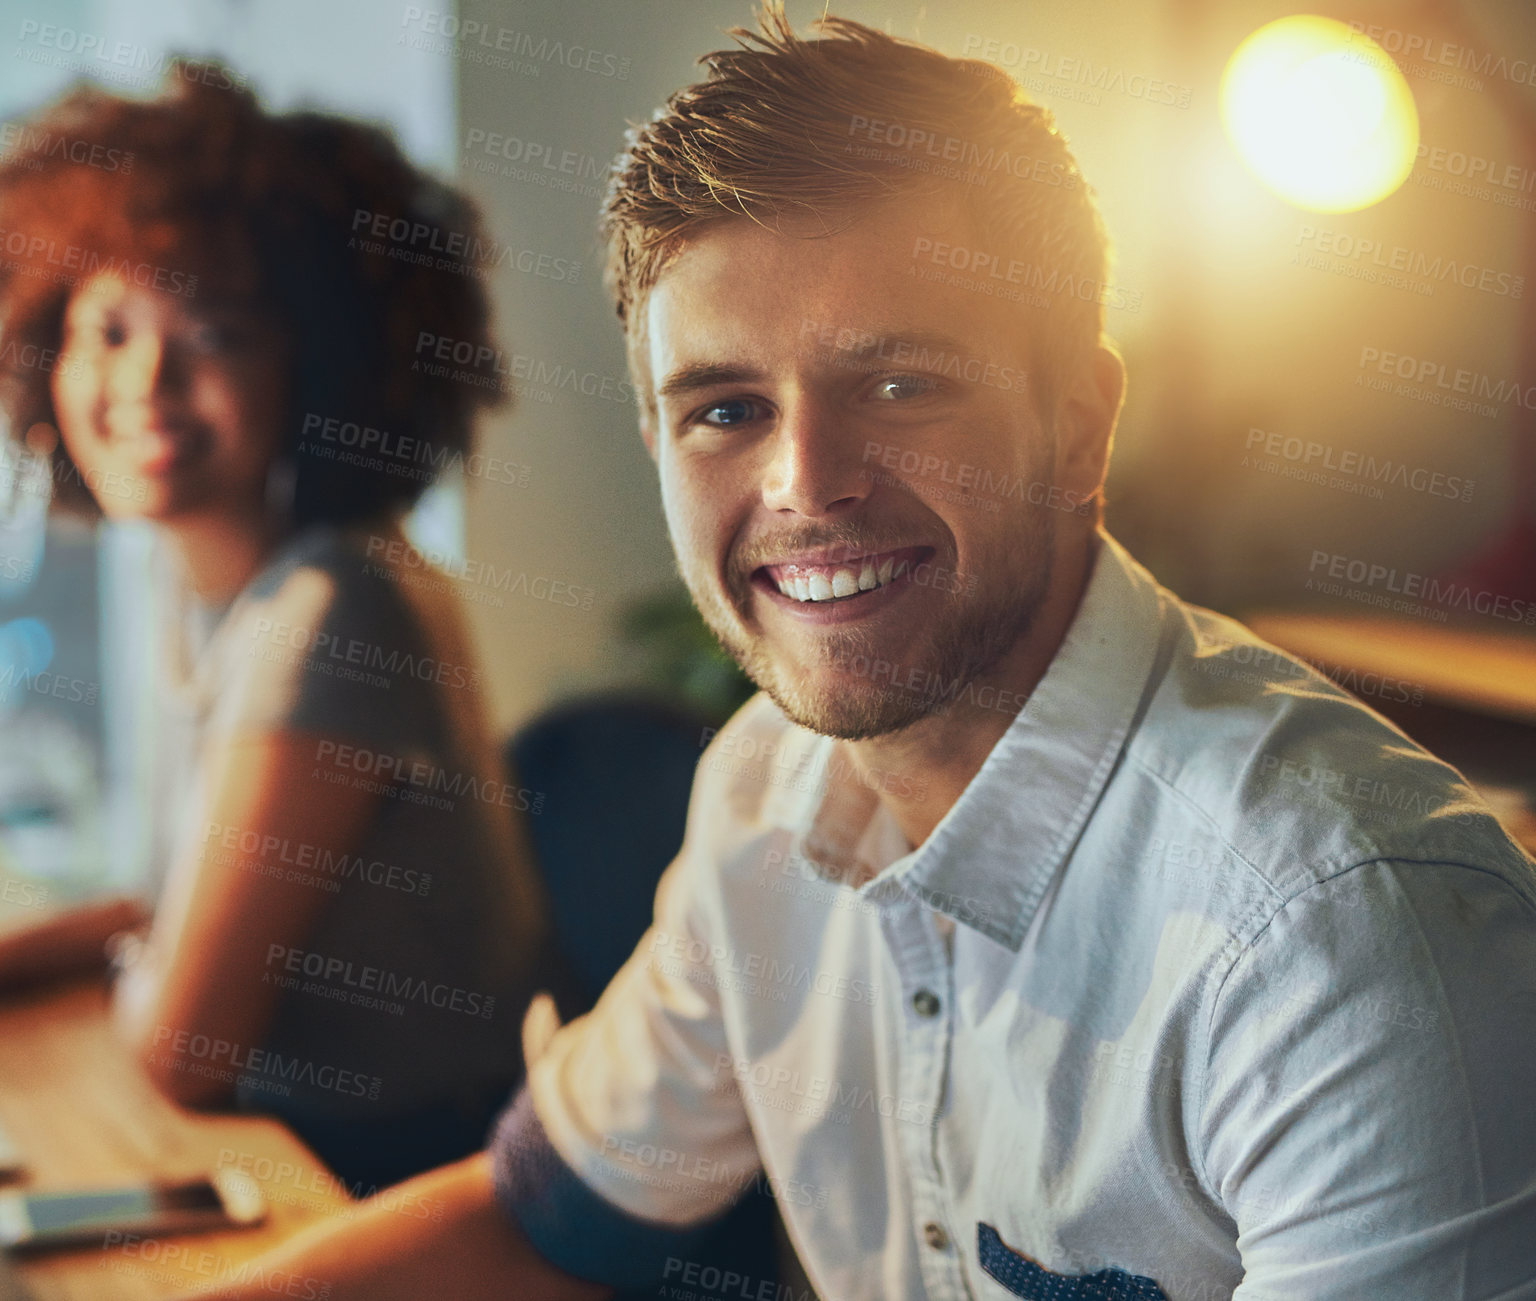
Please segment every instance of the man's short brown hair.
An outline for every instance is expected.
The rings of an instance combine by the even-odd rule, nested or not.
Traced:
[[[631,128],[613,172],[602,218],[608,249],[607,281],[628,338],[632,371],[643,377],[642,318],[646,296],[690,235],[717,221],[742,215],[776,229],[781,219],[815,218],[834,230],[850,209],[895,197],[951,193],[983,248],[972,251],[1018,271],[1022,318],[1034,353],[1037,403],[1049,411],[1059,383],[1102,338],[1109,243],[1094,199],[1049,111],[1035,103],[1004,73],[983,61],[953,58],[846,19],[826,18],[817,23],[818,40],[797,37],[777,2],[761,10],[761,31],[731,30],[740,47],[705,55],[708,77],[674,94],[648,124]],[[650,384],[639,383],[642,400],[651,407]]]

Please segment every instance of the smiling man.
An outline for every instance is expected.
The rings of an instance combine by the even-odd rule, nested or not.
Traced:
[[[1048,115],[992,70],[836,20],[807,42],[772,17],[631,137],[606,207],[611,276],[679,567],[709,625],[764,690],[708,745],[696,781],[685,844],[659,889],[654,924],[593,1013],[554,1033],[486,1155],[420,1182],[448,1208],[440,1224],[398,1225],[383,1210],[289,1252],[343,1296],[487,1295],[601,1296],[601,1285],[671,1284],[656,1295],[778,1296],[764,1281],[701,1268],[696,1235],[755,1179],[777,1196],[795,1249],[826,1301],[937,1298],[1508,1298],[1536,1296],[1536,875],[1461,777],[1343,692],[1223,617],[1180,603],[1101,530],[1101,482],[1123,390],[1123,365],[1102,338],[1107,243],[1089,191]]]
[[[909,772],[924,793],[889,803],[910,844],[921,844],[970,780],[1054,655],[1077,606],[1092,558],[1097,494],[1122,385],[1121,363],[1107,348],[1084,362],[1055,422],[1042,412],[1029,371],[1018,306],[916,274],[911,250],[958,231],[984,241],[985,230],[943,189],[829,209],[813,225],[795,213],[770,223],[711,214],[684,238],[651,288],[635,273],[631,362],[653,395],[642,418],[681,571],[702,613],[721,641],[790,720],[816,733],[861,743],[847,752],[856,768]],[[647,229],[620,197],[611,219],[621,241]],[[1051,511],[1034,504],[1049,490],[1079,509]],[[963,466],[977,488],[949,488]]]

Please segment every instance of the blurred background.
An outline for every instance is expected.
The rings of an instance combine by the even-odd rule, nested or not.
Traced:
[[[1108,327],[1127,358],[1131,383],[1112,466],[1108,527],[1184,598],[1248,618],[1463,764],[1518,823],[1536,777],[1535,720],[1536,468],[1536,9],[1517,0],[1291,6],[1266,0],[1048,0],[1025,7],[1005,0],[846,0],[836,12],[956,54],[991,59],[1054,111],[1100,201],[1118,254]],[[492,686],[495,725],[506,735],[566,698],[639,682],[719,716],[743,691],[687,611],[627,388],[620,335],[602,288],[595,220],[605,172],[627,122],[644,120],[751,11],[745,0],[525,2],[325,0],[0,0],[0,131],[83,76],[149,94],[170,50],[227,59],[272,106],[313,105],[388,124],[413,158],[466,188],[483,205],[492,235],[513,251],[491,274],[503,345],[529,376],[514,408],[482,424],[482,451],[522,467],[516,482],[448,481],[417,508],[414,536],[449,568],[491,563],[529,576],[519,591],[468,581],[465,592]],[[43,550],[21,506],[10,511],[0,575],[0,836],[28,870],[71,894],[139,875],[146,849],[134,748],[144,744],[159,562],[134,532],[51,525]],[[1353,211],[1325,211],[1287,198],[1263,178],[1265,114],[1284,119],[1286,89],[1260,106],[1248,158],[1222,119],[1222,77],[1238,47],[1267,23],[1304,11],[1340,20],[1354,36],[1342,78],[1296,108],[1328,141],[1375,133],[1406,86],[1411,124],[1402,184]],[[804,25],[821,9],[790,0],[789,14]],[[581,592],[572,605],[536,592]]]

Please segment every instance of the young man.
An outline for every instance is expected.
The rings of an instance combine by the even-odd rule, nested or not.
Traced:
[[[1340,690],[1222,617],[1180,603],[1099,528],[1100,488],[1124,382],[1120,359],[1101,339],[1106,242],[1091,196],[1048,115],[991,70],[834,20],[810,43],[773,18],[633,137],[606,212],[614,286],[681,573],[714,631],[763,688],[702,757],[684,846],[660,887],[654,924],[594,1012],[553,1035],[486,1155],[419,1181],[417,1193],[446,1203],[441,1222],[370,1213],[285,1253],[339,1297],[593,1296],[655,1278],[697,1295],[761,1296],[759,1280],[700,1277],[692,1235],[762,1171],[811,1280],[824,1298],[1512,1298],[1536,1293],[1536,874],[1459,776]]]

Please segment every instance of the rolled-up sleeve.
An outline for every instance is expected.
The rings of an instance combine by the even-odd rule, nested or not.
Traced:
[[[1245,1275],[1233,1301],[1305,1297],[1327,1301],[1379,1296],[1411,1301],[1536,1297],[1536,1110],[1530,1099],[1536,1072],[1536,934],[1530,899],[1494,873],[1450,864],[1379,861],[1358,866],[1291,899],[1235,962],[1214,1001],[1199,1141],[1207,1187],[1234,1219]]]
[[[721,952],[711,937],[708,883],[698,879],[704,864],[689,842],[660,881],[653,923],[592,1011],[562,1028],[530,1069],[527,1086],[499,1124],[491,1147],[498,1199],[543,1257],[578,1277],[629,1287],[661,1277],[668,1256],[686,1256],[703,1229],[734,1202],[759,1168],[758,1154],[733,1075],[719,1064],[730,1059],[713,973]]]

